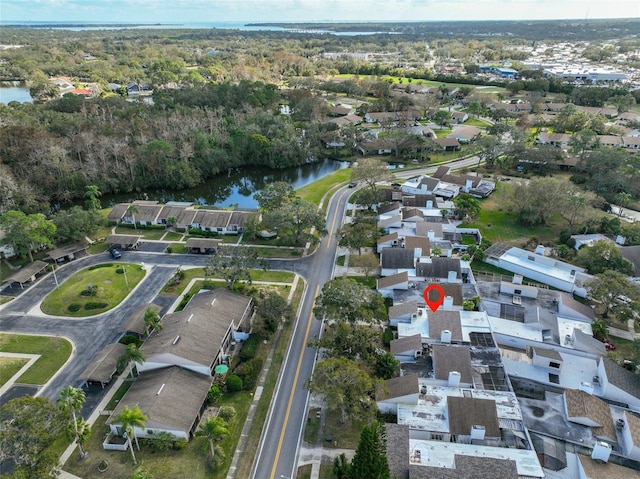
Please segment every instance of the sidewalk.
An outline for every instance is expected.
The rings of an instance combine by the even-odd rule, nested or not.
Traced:
[[[261,398],[266,378],[272,364],[274,354],[277,346],[280,340],[282,328],[279,328],[273,338],[271,348],[262,370],[260,378],[254,394],[253,399],[242,430],[240,438],[227,475],[227,479],[234,479],[240,458],[244,451],[249,435],[257,407]],[[289,294],[287,300],[290,303],[297,287],[300,276],[296,274]]]

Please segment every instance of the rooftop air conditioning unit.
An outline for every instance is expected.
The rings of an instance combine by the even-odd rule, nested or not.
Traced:
[[[594,446],[591,456],[592,459],[599,462],[604,462],[604,463],[608,462],[612,449],[611,445],[605,442],[601,441],[597,441]]]
[[[625,427],[625,423],[626,424],[624,419],[618,419],[616,422],[616,428],[621,429],[622,429]]]
[[[592,381],[593,384],[598,384],[600,383],[600,379],[598,375],[594,375],[596,376],[593,376]]]

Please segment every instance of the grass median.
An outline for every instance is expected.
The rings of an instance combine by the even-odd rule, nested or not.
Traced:
[[[46,314],[58,316],[83,317],[93,316],[112,309],[122,301],[144,277],[146,272],[138,264],[122,263],[101,263],[80,271],[67,280],[46,297],[41,306],[41,310]]]
[[[32,354],[40,355],[40,358],[26,371],[19,378],[19,383],[39,385],[45,384],[64,364],[68,359],[72,351],[71,343],[66,339],[58,337],[2,333],[0,336],[0,351],[13,353]],[[0,371],[4,379],[4,372]]]

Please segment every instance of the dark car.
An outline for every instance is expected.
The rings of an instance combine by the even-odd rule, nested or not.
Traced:
[[[391,186],[395,187],[396,188],[401,187],[401,184],[396,182],[392,183],[391,182]]]
[[[113,249],[109,251],[113,259],[118,259],[121,257],[121,253],[117,249]]]
[[[357,184],[358,183],[352,182],[348,184],[348,188],[354,188]]]

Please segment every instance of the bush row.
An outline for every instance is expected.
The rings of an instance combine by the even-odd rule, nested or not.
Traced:
[[[95,270],[95,269],[111,267],[113,266],[113,263],[101,263],[99,264],[93,265],[87,268],[89,270]]]

